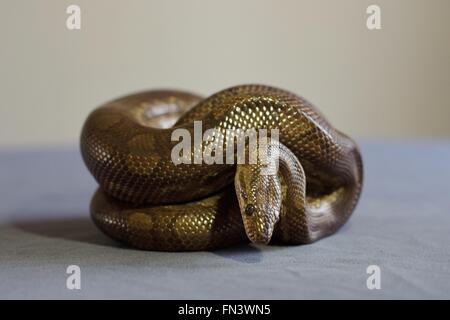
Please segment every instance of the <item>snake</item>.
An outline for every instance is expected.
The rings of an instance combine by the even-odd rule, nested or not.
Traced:
[[[84,163],[99,185],[92,198],[90,205],[91,217],[97,227],[108,236],[131,247],[154,251],[198,251],[215,250],[240,243],[297,245],[311,243],[335,233],[349,219],[360,197],[363,179],[363,166],[361,154],[355,141],[332,126],[319,110],[303,97],[279,88],[256,84],[232,86],[205,98],[189,92],[174,90],[150,90],[127,95],[105,103],[92,111],[88,116],[81,131],[80,148]],[[229,133],[275,131],[279,134],[266,138],[265,156],[257,152],[256,161],[237,161],[236,137]],[[220,144],[232,151],[226,156],[217,151]],[[211,162],[200,158],[208,149]],[[190,142],[191,148],[180,148],[180,142]],[[244,155],[250,155],[250,147],[245,143]],[[176,136],[176,132],[187,134]]]

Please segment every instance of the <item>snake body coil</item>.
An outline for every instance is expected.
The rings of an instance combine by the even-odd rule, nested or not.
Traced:
[[[362,188],[362,160],[356,145],[350,138],[334,129],[312,105],[302,98],[281,89],[258,85],[243,85],[224,90],[204,99],[192,94],[176,91],[150,91],[127,96],[105,104],[92,112],[83,126],[80,145],[83,158],[88,168],[100,185],[91,202],[92,219],[102,231],[113,238],[141,249],[174,251],[191,250],[207,250],[227,246],[248,239],[256,243],[268,243],[273,238],[282,242],[294,244],[309,243],[331,234],[347,221],[357,202]],[[189,155],[179,153],[179,157],[195,158],[196,148],[202,151],[218,141],[226,145],[232,144],[229,132],[252,129],[279,129],[279,143],[276,153],[274,144],[269,143],[269,164],[278,159],[279,169],[275,175],[262,175],[261,171],[267,164],[178,163],[173,161],[173,150],[180,141],[173,141],[173,130],[183,129],[193,138],[196,134],[195,121],[202,121],[202,135],[200,145],[194,146]]]

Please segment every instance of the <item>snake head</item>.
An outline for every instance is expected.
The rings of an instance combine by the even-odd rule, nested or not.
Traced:
[[[235,188],[246,233],[248,237],[253,243],[266,244],[270,241],[276,224],[279,219],[281,206],[282,192],[280,181],[277,175],[269,175],[265,174],[260,165],[248,164],[238,164],[235,179]]]

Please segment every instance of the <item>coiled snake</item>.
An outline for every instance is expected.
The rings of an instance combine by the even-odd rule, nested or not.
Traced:
[[[219,248],[250,239],[253,243],[267,243],[272,239],[285,243],[296,244],[309,243],[331,234],[347,221],[358,201],[362,186],[362,160],[356,144],[347,136],[334,129],[310,103],[301,97],[280,89],[261,85],[241,85],[224,90],[204,99],[193,94],[177,91],[149,91],[127,96],[107,103],[93,111],[87,119],[82,130],[80,147],[85,164],[100,185],[91,202],[91,215],[96,225],[112,238],[141,249],[170,251],[207,250]],[[201,155],[214,141],[229,145],[235,141],[228,133],[252,129],[279,129],[279,143],[268,140],[266,161],[224,164],[217,161],[212,163],[178,162],[173,159],[173,151],[180,141],[173,138],[174,129],[184,129],[192,137],[198,136],[195,125],[201,121],[201,140],[188,152],[176,153],[178,159],[194,159],[199,150]],[[272,166],[276,160],[278,170],[273,174],[262,174],[262,170]],[[232,149],[232,156],[236,161],[236,149]]]

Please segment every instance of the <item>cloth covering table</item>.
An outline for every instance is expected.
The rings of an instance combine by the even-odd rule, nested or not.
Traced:
[[[81,298],[178,299],[236,299],[369,298],[450,298],[450,141],[360,141],[365,167],[365,181],[362,197],[350,221],[334,235],[311,245],[301,246],[256,246],[244,244],[213,252],[178,253],[148,252],[128,248],[106,237],[92,223],[89,214],[89,202],[97,185],[84,166],[77,147],[0,151],[0,298],[38,298],[77,299]],[[81,290],[66,289],[67,270],[68,265],[78,265],[81,270]],[[369,275],[365,272],[369,265],[379,265],[381,272],[381,290],[369,290],[365,284]]]

